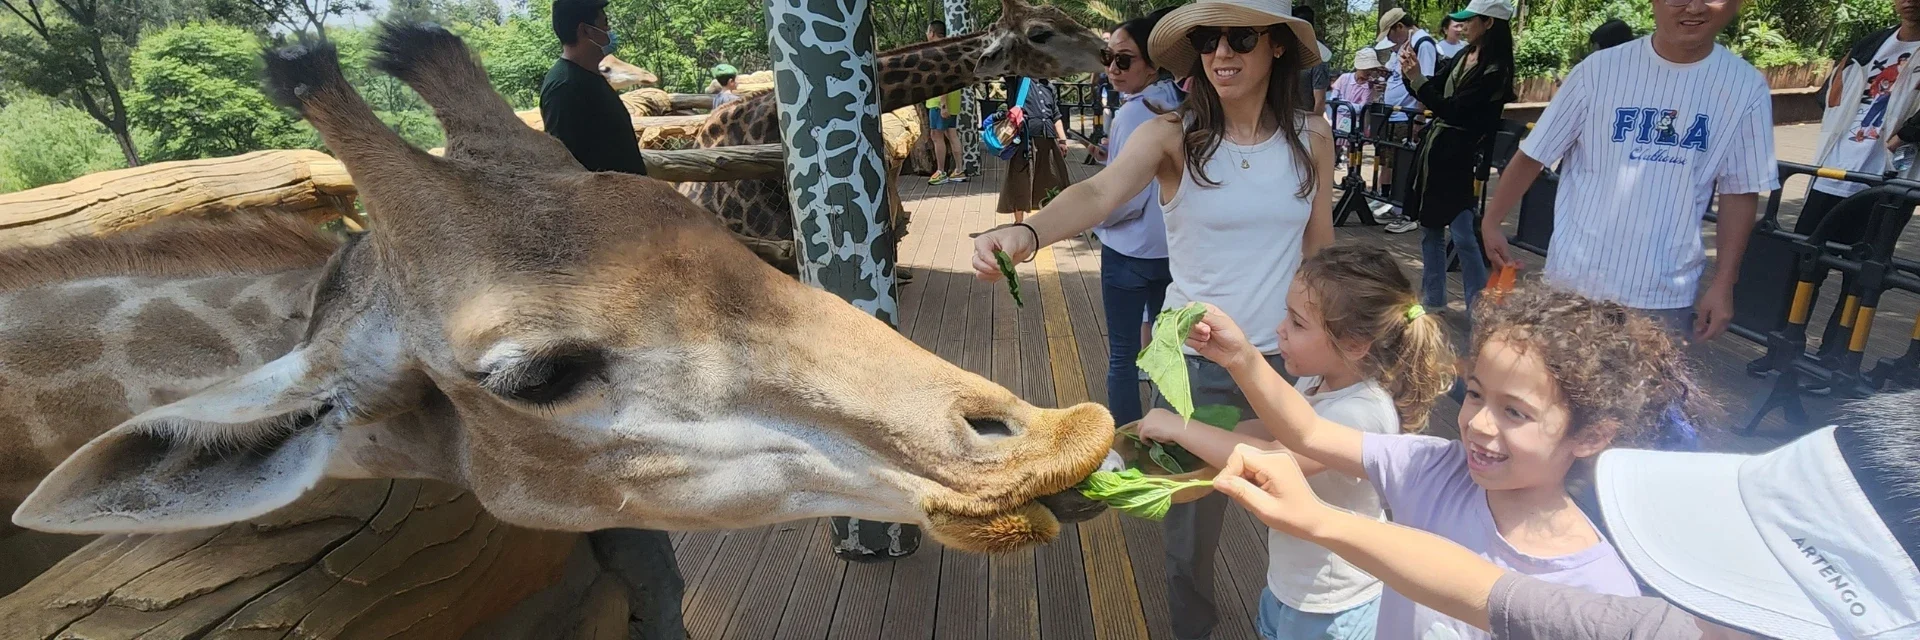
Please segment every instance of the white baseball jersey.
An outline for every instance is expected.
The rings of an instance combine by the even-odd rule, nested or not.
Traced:
[[[1648,36],[1595,54],[1574,67],[1519,150],[1546,165],[1561,160],[1554,226],[1545,274],[1550,283],[1592,297],[1643,309],[1672,309],[1693,306],[1706,259],[1700,227],[1716,193],[1742,194],[1772,191],[1779,183],[1774,151],[1769,88],[1759,71],[1719,45],[1705,60],[1679,65],[1657,55]]]

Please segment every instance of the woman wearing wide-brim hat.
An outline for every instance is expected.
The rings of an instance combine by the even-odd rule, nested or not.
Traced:
[[[999,228],[976,237],[973,265],[983,280],[1001,277],[993,252],[1002,249],[1017,261],[1031,259],[1041,247],[1081,234],[1104,220],[1116,207],[1150,185],[1156,186],[1166,224],[1171,279],[1163,309],[1181,308],[1192,302],[1212,303],[1250,329],[1249,338],[1276,368],[1280,368],[1278,328],[1286,318],[1287,290],[1302,259],[1332,242],[1331,201],[1334,153],[1329,124],[1302,104],[1298,89],[1302,70],[1320,62],[1311,26],[1293,16],[1287,0],[1204,0],[1179,7],[1163,17],[1148,39],[1150,58],[1176,75],[1193,78],[1181,109],[1142,124],[1100,173],[1067,189],[1025,223]],[[1208,638],[1219,618],[1213,601],[1215,556],[1226,503],[1213,496],[1172,508],[1165,521],[1169,571],[1168,584],[1174,636],[1182,640]],[[1195,405],[1232,405],[1253,412],[1225,369],[1189,353],[1187,363]],[[1230,445],[1192,451],[1211,464],[1224,464]],[[1170,415],[1158,409],[1147,420]]]

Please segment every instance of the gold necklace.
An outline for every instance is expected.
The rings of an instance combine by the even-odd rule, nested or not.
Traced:
[[[1243,153],[1236,149],[1229,148],[1229,151],[1240,158],[1240,166],[1243,170],[1250,169],[1250,165],[1247,154]],[[1223,143],[1235,146],[1242,146],[1237,143],[1232,142],[1229,136],[1223,136]],[[1257,128],[1255,133],[1253,137],[1257,137]]]

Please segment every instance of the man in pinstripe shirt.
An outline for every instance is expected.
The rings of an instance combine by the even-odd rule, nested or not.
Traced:
[[[1713,41],[1738,12],[1742,0],[1652,0],[1657,30],[1650,36],[1593,54],[1573,69],[1503,174],[1482,228],[1488,257],[1500,264],[1514,264],[1501,224],[1546,163],[1560,161],[1555,223],[1545,274],[1551,284],[1646,311],[1692,342],[1705,342],[1725,331],[1732,318],[1737,268],[1754,224],[1759,193],[1778,187],[1769,88],[1757,69]],[[1718,196],[1717,260],[1719,267],[1703,292],[1699,284],[1707,262],[1700,224]]]

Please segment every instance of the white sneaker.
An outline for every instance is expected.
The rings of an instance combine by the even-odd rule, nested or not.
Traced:
[[[1404,220],[1388,224],[1385,228],[1386,232],[1392,234],[1402,234],[1410,232],[1418,228],[1420,224],[1416,221],[1410,220]]]
[[[1390,215],[1392,207],[1387,203],[1375,200],[1368,200],[1369,206],[1376,218]]]

